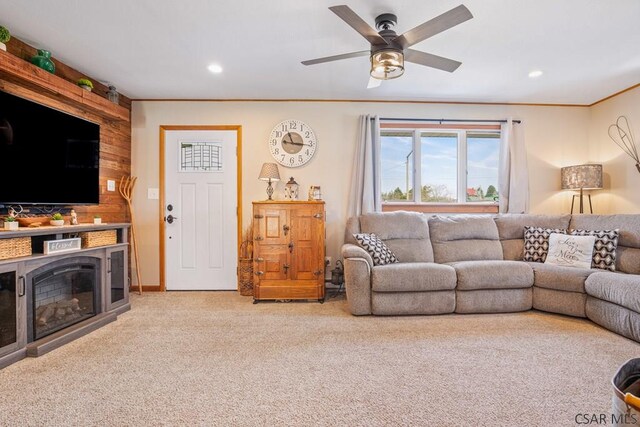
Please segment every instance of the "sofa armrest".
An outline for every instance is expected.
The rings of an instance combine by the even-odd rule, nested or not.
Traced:
[[[347,244],[342,245],[342,256],[345,260],[351,258],[361,258],[365,260],[368,264],[371,269],[373,266],[373,261],[369,253],[359,246],[354,244]]]
[[[344,277],[347,300],[350,311],[353,315],[366,315],[371,314],[371,271],[373,263],[371,258],[368,253],[358,246],[351,244],[345,244],[342,249],[342,255],[344,259]]]

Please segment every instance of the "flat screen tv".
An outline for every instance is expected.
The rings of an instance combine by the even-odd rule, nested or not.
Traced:
[[[0,91],[0,205],[91,205],[99,203],[99,167],[100,125],[20,97]]]

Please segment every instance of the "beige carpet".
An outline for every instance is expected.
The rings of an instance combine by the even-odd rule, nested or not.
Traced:
[[[573,426],[578,413],[610,413],[612,392],[611,379],[616,369],[628,359],[639,356],[640,345],[583,320],[535,312],[493,315],[457,315],[414,317],[356,317],[349,315],[343,296],[323,303],[307,302],[251,304],[251,299],[232,292],[172,292],[132,295],[133,309],[111,324],[41,357],[25,359],[0,371],[0,425],[67,426],[415,426]]]

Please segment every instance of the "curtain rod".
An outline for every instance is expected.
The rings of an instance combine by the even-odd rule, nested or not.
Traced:
[[[482,119],[478,120],[466,119],[427,119],[405,118],[388,118],[381,118],[378,120],[394,121],[416,121],[420,122],[421,121],[438,122],[442,123],[443,122],[486,122],[501,123],[505,123],[509,120],[504,119],[498,120],[490,120]],[[521,120],[513,120],[513,123],[521,124]]]

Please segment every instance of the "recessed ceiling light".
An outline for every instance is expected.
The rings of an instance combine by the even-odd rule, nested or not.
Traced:
[[[221,66],[216,64],[212,64],[207,67],[210,72],[217,74],[221,73],[223,70]]]
[[[532,70],[528,75],[528,77],[532,78],[536,78],[540,77],[543,73],[543,71],[539,70]]]

